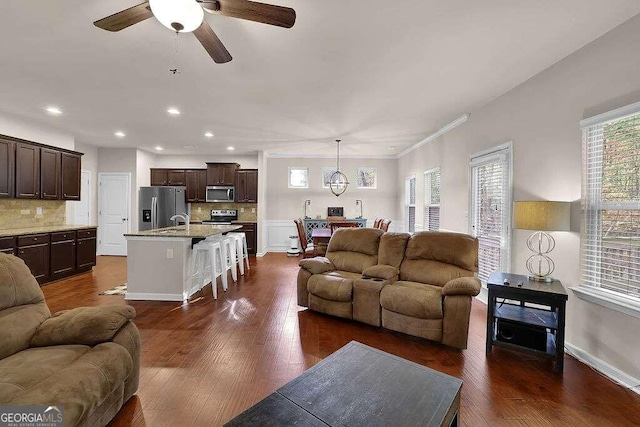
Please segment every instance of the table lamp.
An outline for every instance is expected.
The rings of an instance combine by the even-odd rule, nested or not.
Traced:
[[[537,281],[550,282],[554,279],[550,276],[556,267],[549,255],[555,247],[555,239],[546,231],[570,231],[570,217],[571,203],[554,201],[521,201],[514,203],[514,229],[535,230],[527,239],[527,246],[534,254],[527,259],[526,266],[529,272],[528,279]]]

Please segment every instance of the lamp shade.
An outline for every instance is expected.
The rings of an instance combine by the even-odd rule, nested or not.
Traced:
[[[545,201],[521,201],[519,202],[514,202],[513,208],[514,216],[514,228],[518,229],[542,231],[570,231],[570,220],[571,202]]]
[[[192,32],[200,26],[204,17],[204,13],[202,7],[194,0],[150,0],[149,2],[152,12],[161,24],[168,28],[178,32]]]

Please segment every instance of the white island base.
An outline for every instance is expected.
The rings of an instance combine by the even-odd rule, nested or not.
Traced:
[[[242,225],[191,225],[189,230],[182,226],[124,234],[127,241],[127,292],[124,299],[131,300],[183,301],[199,290],[199,286],[191,287],[190,261],[192,254],[192,243],[193,239],[201,240],[213,235],[223,234],[240,229]]]
[[[191,246],[192,238],[167,238],[127,236],[127,291],[124,299],[133,300],[182,301],[187,299],[194,293],[198,291],[197,287],[190,290],[190,259],[192,251]]]

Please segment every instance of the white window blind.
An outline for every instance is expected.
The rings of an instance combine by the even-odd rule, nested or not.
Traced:
[[[424,223],[423,225],[425,230],[436,231],[440,228],[440,168],[436,168],[425,172],[425,190]]]
[[[415,213],[416,205],[416,178],[417,177],[413,176],[406,179],[405,184],[405,213],[407,228],[408,232],[415,233],[415,223],[416,211]]]
[[[510,166],[511,160],[510,147],[472,158],[470,163],[472,183],[471,190],[471,234],[479,239],[479,268],[478,277],[485,283],[491,273],[498,271],[510,271],[510,232],[511,210],[511,192]]]
[[[640,113],[632,114],[589,125],[583,128],[583,164],[581,250],[581,284],[607,290],[637,300],[640,296]]]

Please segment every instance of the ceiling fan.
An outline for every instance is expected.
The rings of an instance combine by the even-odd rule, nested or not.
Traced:
[[[177,32],[192,32],[216,63],[225,63],[231,61],[232,57],[226,48],[205,20],[203,11],[210,13],[288,28],[294,25],[296,17],[295,11],[291,8],[255,2],[247,0],[150,0],[94,22],[96,27],[112,32],[116,32],[155,16],[164,26]]]

